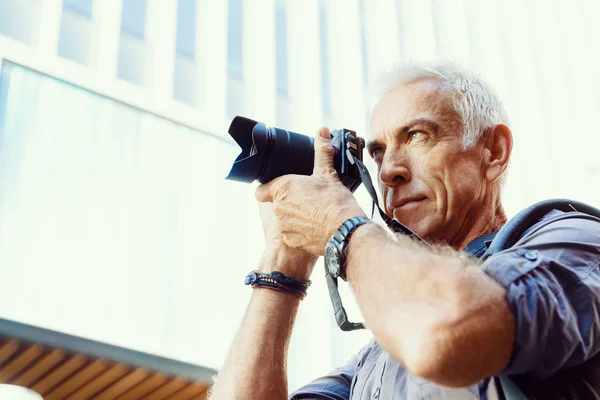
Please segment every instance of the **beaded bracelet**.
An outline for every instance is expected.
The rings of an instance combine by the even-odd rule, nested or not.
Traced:
[[[282,273],[277,271],[273,271],[269,274],[254,270],[246,276],[244,281],[245,285],[251,285],[252,288],[267,288],[278,291],[292,294],[300,299],[304,299],[308,288],[311,284],[311,280],[297,280],[286,276]]]

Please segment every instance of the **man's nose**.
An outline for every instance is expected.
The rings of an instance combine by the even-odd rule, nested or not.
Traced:
[[[406,158],[395,155],[397,156],[384,157],[379,173],[379,177],[382,184],[392,187],[410,181],[411,177],[410,168],[409,170]]]

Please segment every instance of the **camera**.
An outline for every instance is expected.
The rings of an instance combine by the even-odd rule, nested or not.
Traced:
[[[314,138],[275,127],[268,127],[264,123],[240,116],[236,116],[232,121],[228,131],[231,136],[241,148],[241,152],[236,159],[226,179],[250,183],[257,180],[261,183],[266,183],[277,177],[288,174],[309,175],[313,174],[314,160]],[[357,136],[355,131],[344,129],[331,131],[331,142],[334,148],[334,167],[342,183],[353,192],[361,185],[360,173],[355,160],[363,161],[363,152],[365,145],[364,139]]]

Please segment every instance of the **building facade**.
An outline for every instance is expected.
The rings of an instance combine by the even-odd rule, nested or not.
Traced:
[[[595,0],[145,0],[0,0],[0,272],[0,316],[138,350],[219,368],[238,326],[251,291],[242,285],[243,276],[257,266],[263,242],[252,186],[222,180],[238,150],[226,134],[232,116],[243,115],[310,135],[321,125],[367,130],[366,85],[398,59],[451,58],[473,67],[485,76],[505,100],[515,137],[514,156],[504,197],[509,214],[546,197],[568,197],[600,205],[598,147],[600,141],[594,119],[600,109],[600,28],[595,19],[600,7]],[[368,339],[368,332],[342,333],[336,328],[319,265],[310,294],[302,305],[290,352],[290,388],[294,388],[342,363]],[[357,196],[368,210],[368,197],[360,190]],[[351,317],[359,319],[357,307],[349,304]],[[344,287],[342,295],[351,303],[350,292]]]

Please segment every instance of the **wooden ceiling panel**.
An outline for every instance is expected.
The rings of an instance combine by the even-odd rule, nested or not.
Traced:
[[[205,391],[196,396],[189,400],[206,400],[208,396],[208,387]]]
[[[62,361],[67,356],[61,349],[55,349],[40,359],[40,360],[33,364],[15,379],[5,383],[10,383],[21,386],[28,387],[49,370]]]
[[[133,371],[109,387],[98,395],[93,398],[96,400],[113,400],[130,389],[134,387],[149,376],[149,372],[142,368],[140,368]]]
[[[0,319],[0,383],[9,383],[29,388],[44,396],[46,400],[206,400],[208,386],[216,372],[212,369],[135,351],[14,322]]]
[[[65,399],[68,400],[84,400],[92,398],[96,394],[109,387],[118,380],[127,374],[130,370],[129,368],[121,364],[116,364],[103,373],[80,388],[74,393]]]
[[[2,364],[6,361],[18,351],[20,346],[19,347],[19,342],[15,339],[10,339],[5,341],[0,349],[0,364]]]
[[[109,364],[105,360],[96,359],[80,370],[72,375],[66,380],[56,387],[44,397],[47,400],[63,400],[87,383],[91,381],[102,372],[107,369]]]
[[[26,348],[19,356],[14,358],[11,362],[5,364],[0,371],[0,381],[4,382],[8,382],[22,372],[29,366],[37,359],[40,358],[44,351],[41,346],[37,345],[33,345]]]
[[[169,382],[152,392],[143,399],[146,400],[160,400],[169,399],[171,395],[181,390],[190,383],[185,380],[180,378],[175,378]]]
[[[205,392],[207,387],[207,384],[194,383],[189,385],[185,388],[176,393],[169,398],[169,400],[190,400],[195,397]]]
[[[69,377],[86,363],[86,357],[80,354],[76,354],[68,359],[66,361],[59,365],[33,385],[31,389],[40,394],[46,396],[50,389],[51,389],[62,382]]]
[[[145,395],[154,391],[161,386],[168,382],[170,378],[160,372],[149,377],[145,380],[121,395],[114,400],[120,400],[139,399],[144,398]]]

